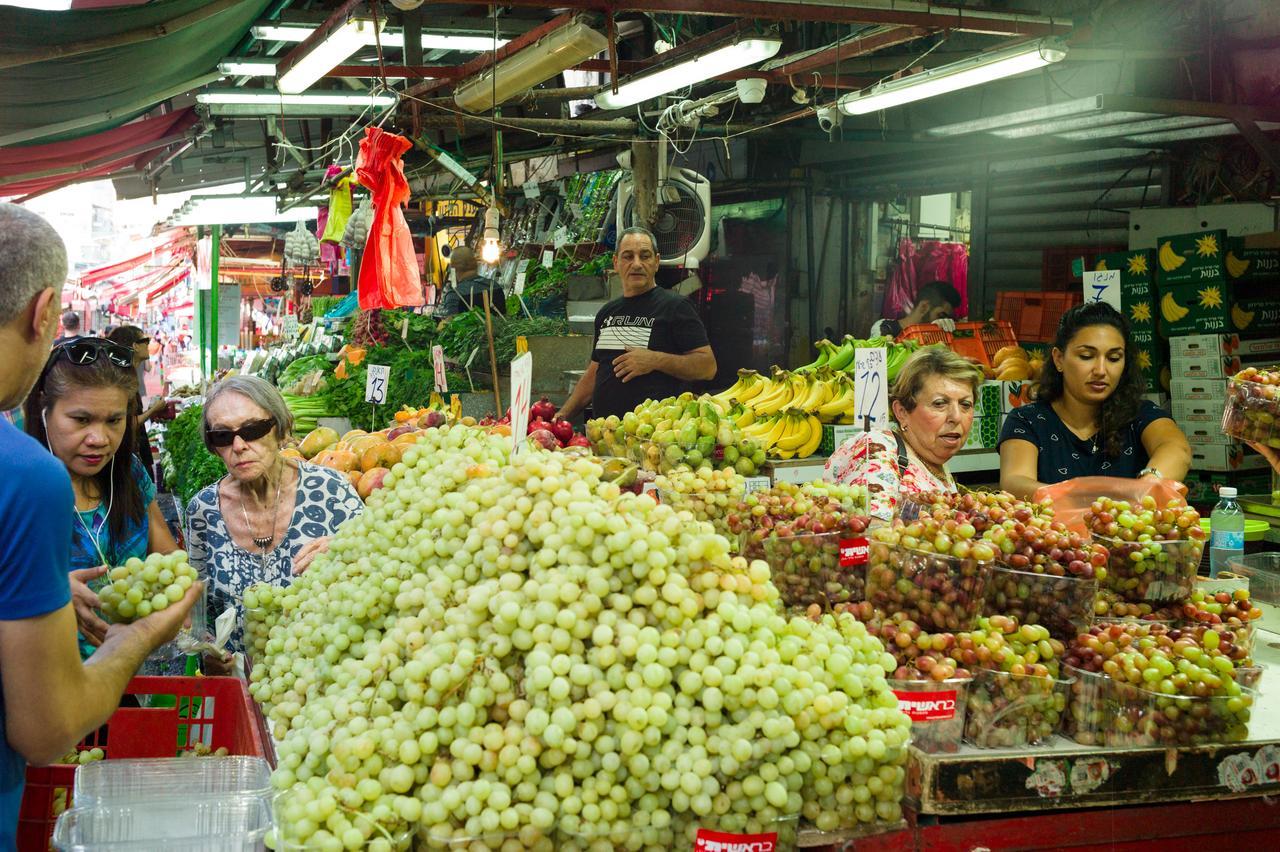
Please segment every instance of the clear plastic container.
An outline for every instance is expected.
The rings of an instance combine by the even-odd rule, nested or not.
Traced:
[[[975,671],[967,702],[965,735],[967,741],[980,748],[1001,748],[1040,745],[1054,736],[1062,724],[1071,685],[1071,679],[1056,679],[1046,676],[1023,675],[980,669]]]
[[[853,564],[854,558],[842,556],[842,544],[848,542],[851,549],[856,546],[846,533],[828,533],[768,538],[763,543],[764,557],[770,566],[772,582],[778,587],[784,606],[803,608],[815,603],[827,610],[838,604],[861,602],[864,598],[866,563]]]
[[[1185,600],[1194,588],[1197,573],[1205,543],[1194,539],[1171,541],[1131,542],[1097,535],[1095,540],[1107,548],[1110,553],[1104,586],[1131,602],[1173,602]]]
[[[461,828],[453,832],[441,827],[420,831],[416,848],[422,850],[455,850],[459,852],[552,852],[558,848],[553,832],[544,832],[530,825],[515,831],[472,834]]]
[[[1087,671],[1063,664],[1063,674],[1073,679],[1067,716],[1064,726],[1064,733],[1081,745],[1098,746],[1104,745],[1109,711],[1107,700],[1109,693],[1110,679],[1106,674]]]
[[[1021,624],[1040,624],[1047,628],[1052,636],[1065,642],[1073,639],[1092,623],[1098,581],[1070,576],[1058,576],[1019,571],[998,563],[987,586],[986,614],[1015,616]]]
[[[720,817],[692,818],[683,826],[684,834],[682,843],[678,836],[670,848],[674,850],[690,849],[709,852],[717,848],[714,844],[725,844],[717,847],[722,850],[745,850],[749,852],[794,852],[798,847],[799,815],[775,816],[767,810],[758,814],[744,815],[731,813]]]
[[[659,488],[656,493],[659,501],[677,511],[689,511],[696,520],[711,523],[716,532],[728,538],[732,538],[726,522],[727,515],[737,506],[743,495],[742,488],[726,491],[683,492]]]
[[[74,787],[76,806],[81,807],[151,800],[174,796],[191,798],[236,795],[271,796],[270,767],[265,758],[245,756],[135,759],[123,759],[93,762],[77,768]]]
[[[898,698],[899,709],[911,719],[911,744],[927,753],[953,753],[958,751],[965,729],[965,716],[970,678],[951,678],[943,681],[889,679],[889,686]]]
[[[246,852],[260,849],[264,838],[271,826],[271,811],[266,799],[256,796],[226,796],[201,799],[189,797],[165,798],[147,801],[73,808],[59,816],[53,835],[53,846],[61,852],[110,852],[150,849],[172,852]]]
[[[1230,572],[1247,579],[1251,602],[1262,611],[1262,616],[1257,625],[1273,632],[1280,632],[1280,553],[1274,552],[1246,554],[1241,559],[1231,561],[1227,567]]]
[[[557,852],[665,852],[674,846],[675,836],[682,835],[683,830],[679,825],[670,823],[660,828],[649,825],[647,818],[641,826],[634,821],[624,820],[607,824],[585,824],[562,814],[555,845]]]
[[[1105,731],[1104,744],[1110,747],[1170,747],[1245,741],[1248,736],[1248,727],[1255,696],[1254,689],[1240,687],[1240,695],[1199,697],[1167,695],[1110,679],[1108,711],[1104,717]]]
[[[927,632],[945,631],[958,632],[972,629],[983,608],[986,588],[994,563],[943,555],[880,542],[874,540],[870,542],[866,584],[866,600],[888,616],[901,612]]]
[[[1240,441],[1251,441],[1280,449],[1280,386],[1232,379],[1228,382],[1221,430],[1227,435]]]

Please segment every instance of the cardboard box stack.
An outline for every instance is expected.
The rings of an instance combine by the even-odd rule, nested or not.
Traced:
[[[1155,268],[1155,253],[1149,249],[1104,254],[1100,256],[1094,268],[1098,270],[1120,270],[1121,310],[1129,322],[1134,340],[1138,348],[1139,364],[1146,382],[1146,394],[1161,394],[1169,392],[1168,346],[1157,330],[1157,300],[1154,280]]]
[[[1189,488],[1210,503],[1217,488],[1224,484],[1256,489],[1256,472],[1268,469],[1265,459],[1223,434],[1221,423],[1228,379],[1245,366],[1280,363],[1280,249],[1258,247],[1251,238],[1229,238],[1223,230],[1160,237],[1154,252],[1155,291],[1153,295],[1159,331],[1167,343],[1172,415],[1191,443],[1192,461]]]

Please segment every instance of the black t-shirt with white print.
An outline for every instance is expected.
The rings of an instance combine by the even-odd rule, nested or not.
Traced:
[[[655,287],[640,296],[618,298],[606,304],[598,313],[595,320],[595,335],[592,359],[597,365],[592,405],[594,416],[624,415],[646,399],[661,399],[677,395],[688,389],[687,383],[667,374],[655,371],[623,383],[614,373],[612,363],[614,358],[629,349],[644,348],[670,354],[682,354],[709,345],[706,331],[692,304],[685,298],[660,287]]]

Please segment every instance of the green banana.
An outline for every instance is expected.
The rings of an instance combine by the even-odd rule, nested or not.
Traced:
[[[846,337],[844,342],[838,349],[833,352],[826,365],[833,371],[844,371],[852,365],[854,358],[855,348],[851,339]]]
[[[803,373],[812,371],[827,365],[831,354],[835,347],[829,340],[823,339],[815,343],[815,347],[819,350],[819,357],[813,362],[794,370],[795,373]]]

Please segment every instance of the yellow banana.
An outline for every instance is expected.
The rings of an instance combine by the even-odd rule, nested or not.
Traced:
[[[772,449],[785,434],[788,424],[787,420],[785,416],[779,416],[774,423],[773,428],[766,434],[758,439],[767,452]]]
[[[1181,320],[1189,313],[1189,309],[1183,306],[1178,304],[1171,293],[1165,293],[1161,300],[1161,312],[1165,320],[1171,323],[1175,323]]]
[[[797,454],[793,451],[775,449],[772,452],[773,455],[782,460],[786,460],[791,458]]]
[[[1167,272],[1176,270],[1182,266],[1185,262],[1186,258],[1174,252],[1170,242],[1167,241],[1160,245],[1158,253],[1158,258],[1162,269]]]
[[[755,422],[755,415],[753,409],[746,407],[742,415],[735,421],[737,425],[741,430]]]
[[[788,377],[780,385],[777,391],[770,394],[767,399],[757,401],[753,406],[757,414],[775,414],[789,405],[795,396],[796,384]]]
[[[812,381],[812,386],[810,390],[801,401],[792,406],[806,412],[812,412],[831,400],[834,394],[832,382],[828,380],[817,379]]]
[[[1234,325],[1239,330],[1245,330],[1251,325],[1255,317],[1255,312],[1245,310],[1238,304],[1234,304],[1231,312]]]
[[[831,419],[853,409],[854,397],[854,389],[852,383],[845,383],[840,394],[818,408],[815,413],[822,419]]]
[[[788,426],[776,444],[777,449],[788,451],[794,451],[808,442],[812,436],[812,428],[807,415],[801,413],[795,409],[789,409],[783,414]]]
[[[1247,271],[1251,262],[1250,260],[1242,260],[1236,257],[1232,251],[1228,251],[1226,258],[1226,268],[1231,278],[1238,278],[1244,275]]]
[[[811,413],[808,417],[812,431],[809,441],[796,450],[796,456],[800,458],[807,458],[817,451],[821,443],[823,435],[823,427],[820,421]]]

